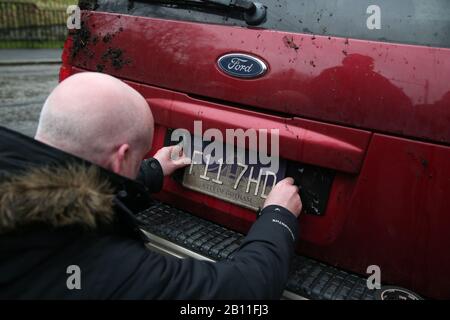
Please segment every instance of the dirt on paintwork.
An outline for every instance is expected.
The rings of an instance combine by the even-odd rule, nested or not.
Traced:
[[[103,38],[103,42],[106,43],[112,42],[111,41],[113,37],[114,36],[110,33],[107,33]]]
[[[81,21],[81,28],[77,30],[73,33],[72,40],[73,38],[73,43],[71,51],[71,58],[74,59],[81,51],[88,50],[88,45],[91,39],[91,33],[87,26],[87,24],[85,21]]]
[[[93,38],[92,36],[92,42],[94,45],[98,43],[99,39],[99,38],[96,34]]]
[[[423,158],[421,158],[420,161],[424,169],[428,168],[429,162],[427,159]]]
[[[109,49],[103,53],[102,58],[101,58],[104,63],[110,62],[112,67],[117,70],[121,69],[125,64],[129,64],[131,61],[128,59],[124,58],[122,49],[117,48],[108,48]]]
[[[104,35],[98,34],[95,33],[95,25],[88,26],[88,19],[90,15],[87,15],[81,23],[81,28],[73,33],[73,43],[71,51],[71,59],[78,57],[78,63],[85,67],[87,66],[87,62],[95,57],[95,53],[99,51],[94,49],[94,47],[101,43],[104,44],[110,44],[118,33],[123,32],[123,28],[121,27],[115,32],[109,32]],[[104,72],[109,65],[116,70],[121,69],[124,65],[132,63],[130,59],[125,58],[124,54],[124,50],[118,47],[109,46],[106,50],[102,52],[99,60],[96,66],[96,72]]]
[[[283,39],[283,43],[284,43],[286,47],[294,49],[296,51],[300,48],[294,41],[292,36],[284,36]]]
[[[97,64],[96,67],[96,71],[99,72],[103,72],[105,68],[105,65],[103,64]]]

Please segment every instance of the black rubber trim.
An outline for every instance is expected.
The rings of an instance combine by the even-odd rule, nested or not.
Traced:
[[[214,223],[195,216],[183,210],[177,209],[166,204],[158,202],[150,208],[138,214],[137,219],[142,223],[141,227],[147,231],[188,249],[215,260],[229,259],[239,247],[244,238],[243,234],[225,228]],[[367,289],[366,280],[359,276],[309,258],[296,255],[292,262],[291,273],[286,288],[289,291],[310,299],[330,300],[375,300],[376,291]]]

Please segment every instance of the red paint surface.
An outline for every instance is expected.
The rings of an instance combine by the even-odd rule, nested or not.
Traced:
[[[345,269],[364,274],[369,265],[375,264],[381,266],[382,282],[406,287],[429,297],[450,299],[450,255],[447,248],[450,244],[450,147],[450,50],[435,48],[323,37],[274,31],[202,24],[96,13],[89,16],[87,22],[92,36],[99,36],[98,44],[88,43],[88,49],[95,54],[91,57],[87,51],[80,51],[70,63],[78,67],[72,69],[68,63],[63,66],[62,77],[76,71],[95,70],[99,64],[105,64],[104,71],[128,81],[147,98],[154,112],[157,124],[153,150],[162,146],[167,126],[191,128],[194,120],[204,120],[204,128],[280,128],[281,156],[334,169],[336,174],[326,212],[323,217],[301,215],[299,252]],[[168,177],[158,197],[203,217],[243,232],[247,231],[255,218],[252,212],[229,203],[186,189]],[[229,52],[245,52],[262,58],[269,63],[269,71],[264,77],[253,80],[234,79],[220,72],[215,63],[218,57]],[[108,47],[121,49],[129,62],[117,69],[101,58]],[[282,38],[288,34],[299,47],[298,51],[286,45]],[[219,99],[227,102],[214,104],[189,95]],[[113,35],[110,42],[100,41],[108,33]],[[253,111],[245,111],[243,106],[251,106]]]
[[[118,70],[107,63],[104,71],[123,78],[192,94],[215,98],[263,109],[287,113],[314,119],[441,142],[450,143],[450,49],[433,48],[385,43],[255,29],[174,21],[100,13],[90,15],[88,25],[92,35],[100,36],[93,50],[97,55],[93,58],[86,54],[77,56],[76,64],[94,70],[108,47],[122,49],[130,63]],[[269,71],[263,78],[245,81],[225,75],[216,66],[217,57],[230,52],[244,52],[260,57],[269,64]],[[283,39],[287,34],[299,47],[298,51],[286,45]],[[101,40],[107,34],[114,35],[107,44]]]

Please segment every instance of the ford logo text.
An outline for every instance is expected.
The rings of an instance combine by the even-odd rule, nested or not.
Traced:
[[[267,70],[267,66],[261,59],[245,54],[231,53],[233,54],[227,54],[220,57],[217,62],[219,69],[226,74],[234,77],[243,78],[247,78],[247,79],[259,77],[265,74]]]

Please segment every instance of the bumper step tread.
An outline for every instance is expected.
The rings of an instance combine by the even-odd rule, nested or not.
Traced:
[[[178,209],[159,202],[150,208],[139,213],[136,217],[144,230],[204,256],[217,261],[230,258],[238,249],[245,236],[240,233],[227,229],[214,223],[195,216],[183,210]],[[301,296],[311,299],[342,300],[375,300],[375,290],[369,290],[366,285],[366,280],[358,275],[350,273],[307,257],[296,255],[292,261],[291,270],[286,289]]]

